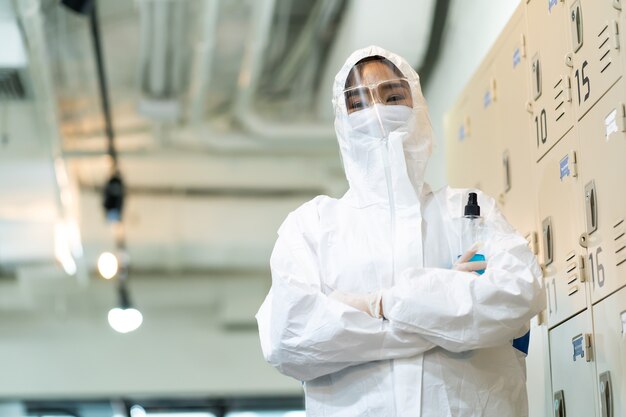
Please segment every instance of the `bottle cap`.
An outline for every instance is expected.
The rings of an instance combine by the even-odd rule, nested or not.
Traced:
[[[480,217],[480,207],[477,202],[477,193],[473,192],[469,192],[468,202],[465,207],[464,212],[464,217]]]

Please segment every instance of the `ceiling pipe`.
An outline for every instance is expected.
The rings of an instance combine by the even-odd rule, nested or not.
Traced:
[[[308,142],[318,142],[335,138],[335,132],[332,123],[303,123],[291,124],[287,121],[280,123],[273,121],[269,121],[255,112],[253,103],[263,66],[265,51],[271,32],[276,0],[259,0],[254,2],[253,16],[255,17],[239,78],[238,91],[235,106],[235,116],[237,121],[246,129],[255,135],[269,141]]]
[[[438,60],[440,55],[444,29],[449,12],[450,0],[436,0],[434,8],[430,34],[427,49],[421,64],[417,70],[422,84],[422,88],[424,89],[428,83]]]
[[[202,38],[198,45],[195,47],[193,60],[192,73],[190,80],[189,118],[192,124],[200,123],[204,117],[206,112],[206,92],[212,76],[213,62],[217,40],[217,27],[219,12],[220,0],[204,0],[202,27]]]
[[[33,93],[37,110],[40,116],[42,130],[48,134],[48,141],[44,142],[48,147],[50,157],[54,172],[55,201],[58,208],[59,220],[55,228],[55,256],[68,274],[77,276],[79,282],[84,283],[88,281],[87,273],[83,260],[83,249],[78,224],[78,207],[75,190],[70,181],[62,149],[56,112],[55,95],[50,62],[46,47],[46,38],[40,0],[20,0],[13,3],[18,14],[21,27],[25,36],[30,63],[29,68],[33,84]]]

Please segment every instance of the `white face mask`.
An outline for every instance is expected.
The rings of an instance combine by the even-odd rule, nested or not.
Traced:
[[[376,104],[372,106],[352,113],[348,115],[348,120],[350,125],[355,133],[359,133],[370,137],[381,138],[387,138],[391,132],[407,127],[409,120],[413,113],[413,109],[407,106],[401,105],[388,105]]]

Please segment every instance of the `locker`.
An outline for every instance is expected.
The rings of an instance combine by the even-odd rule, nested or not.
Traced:
[[[531,319],[531,333],[528,354],[526,359],[527,377],[527,385],[529,412],[529,417],[537,417],[550,416],[552,403],[550,375],[550,363],[547,325],[539,325],[538,317]]]
[[[540,259],[544,267],[544,277],[548,300],[548,324],[551,328],[586,308],[586,288],[583,262],[586,251],[580,247],[578,239],[583,229],[581,211],[578,204],[580,191],[579,177],[580,167],[576,160],[579,154],[577,136],[572,129],[537,165],[536,189],[538,224],[542,253]]]
[[[597,304],[593,308],[593,315],[595,338],[594,346],[596,351],[596,382],[598,394],[598,417],[620,417],[626,415],[626,287]]]
[[[554,146],[573,126],[574,115],[572,99],[572,68],[568,67],[565,58],[569,51],[567,43],[566,32],[567,10],[563,1],[528,0],[527,9],[528,50],[529,62],[527,66],[530,78],[528,106],[530,131],[534,132],[535,140],[535,159],[538,160]]]
[[[493,133],[499,120],[501,120],[501,115],[498,111],[496,89],[496,81],[492,71],[493,67],[489,64],[489,70],[485,73],[485,77],[480,77],[469,90],[470,117],[472,121],[472,133],[470,145],[474,147],[473,151],[477,158],[473,164],[473,169],[478,178],[477,187],[491,196],[497,196],[501,188],[497,176],[492,174],[500,168],[500,161],[497,150],[497,138]]]
[[[446,122],[448,131],[456,132],[456,134],[450,134],[446,144],[449,157],[447,166],[450,185],[460,187],[479,188],[491,195],[498,189],[497,178],[489,174],[497,168],[498,161],[495,156],[495,138],[492,134],[494,127],[494,121],[498,120],[493,103],[492,80],[489,70],[491,66],[485,65],[487,69],[484,76],[475,78],[460,100],[457,108],[449,114]]]
[[[471,141],[472,137],[471,127],[472,125],[468,109],[468,101],[467,96],[465,93],[457,102],[457,104],[445,115],[444,126],[446,133],[447,183],[453,187],[463,187],[470,188],[475,187],[478,183],[478,176],[471,168],[471,161],[475,160],[474,148]]]
[[[594,417],[596,409],[595,366],[593,355],[592,321],[589,309],[553,329],[549,333],[551,372],[552,376],[553,416],[558,417]]]
[[[619,34],[619,20],[620,16],[619,3],[612,0],[567,0],[566,7],[568,14],[568,26],[569,52],[565,60],[572,69],[572,93],[578,121],[582,118],[589,110],[617,81],[623,73]]]
[[[532,170],[532,141],[525,104],[520,98],[525,96],[528,86],[528,76],[526,71],[527,55],[525,50],[526,26],[523,13],[524,9],[519,8],[495,46],[497,53],[494,59],[495,99],[495,107],[502,123],[496,125],[494,131],[499,166],[495,172],[499,174],[497,196],[502,210],[509,222],[525,236],[534,232],[535,228]]]
[[[626,284],[626,196],[624,192],[626,175],[626,122],[624,104],[626,98],[624,82],[623,78],[599,101],[579,123],[578,128],[580,135],[580,161],[584,169],[581,175],[582,188],[578,197],[584,204],[584,232],[580,237],[580,243],[587,248],[587,273],[591,286],[592,303],[597,302]]]

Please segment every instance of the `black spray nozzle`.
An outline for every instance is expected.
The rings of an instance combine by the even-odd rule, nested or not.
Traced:
[[[464,217],[480,217],[480,206],[478,205],[477,198],[477,193],[473,192],[469,192],[468,202],[465,207],[464,212]]]

